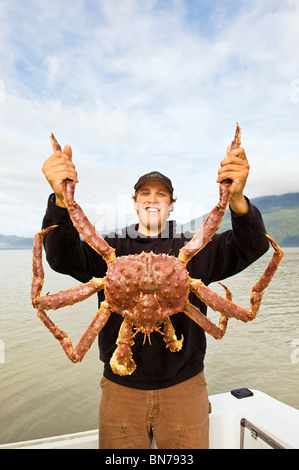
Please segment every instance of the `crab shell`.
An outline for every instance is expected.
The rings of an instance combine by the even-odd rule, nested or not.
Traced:
[[[189,277],[185,264],[173,256],[143,252],[139,255],[132,255],[119,257],[113,262],[109,264],[106,276],[105,287],[105,297],[113,311],[127,318],[136,327],[137,331],[143,332],[147,335],[158,329],[165,319],[169,316],[182,311],[188,300],[189,290]]]

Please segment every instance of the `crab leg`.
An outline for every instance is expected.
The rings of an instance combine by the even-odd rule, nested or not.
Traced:
[[[74,226],[88,244],[105,259],[107,263],[116,260],[115,251],[97,232],[94,226],[90,222],[79,205],[75,202],[74,197],[75,184],[71,179],[66,179],[63,184],[63,191],[64,201],[67,207],[69,214]],[[50,136],[53,151],[61,151],[61,148],[52,132]]]
[[[44,236],[58,225],[53,225],[41,231],[35,235],[33,249],[33,262],[32,264],[33,274],[31,290],[31,298],[33,306],[38,309],[41,310],[57,309],[68,305],[72,305],[85,299],[104,288],[105,278],[94,278],[85,284],[82,284],[76,287],[54,294],[41,297],[40,296],[44,280],[44,272],[42,264],[42,249]]]
[[[42,264],[42,254],[43,240],[45,235],[53,229],[57,227],[57,225],[53,225],[43,230],[36,234],[34,238],[33,251],[33,260],[32,264],[33,274],[31,289],[31,296],[32,302],[39,297],[41,292],[44,280],[44,272]]]
[[[131,375],[136,368],[136,364],[132,357],[132,352],[131,348],[134,344],[133,338],[134,336],[132,329],[132,325],[129,320],[125,318],[123,321],[119,331],[119,334],[116,342],[117,346],[110,360],[110,365],[113,372],[117,374],[122,376],[127,375]]]
[[[61,292],[54,294],[44,296],[33,300],[33,306],[39,309],[48,310],[52,309],[55,310],[66,306],[70,306],[82,301],[90,297],[90,296],[103,289],[104,287],[105,278],[93,278],[88,282]]]
[[[81,337],[75,348],[72,347],[72,344],[67,334],[60,330],[52,321],[43,310],[38,310],[38,316],[48,329],[60,343],[63,349],[70,360],[75,363],[81,361],[89,349],[97,336],[106,323],[111,313],[108,303],[103,301],[99,310]]]
[[[221,339],[226,331],[228,321],[228,317],[221,313],[219,324],[219,328],[212,322],[196,307],[188,301],[188,302],[182,311],[200,326],[208,333],[216,339]],[[225,289],[226,293],[226,299],[232,301],[232,295],[228,288],[220,283],[221,286]]]
[[[255,285],[252,290],[250,301],[250,310],[240,307],[229,300],[222,297],[204,285],[202,281],[194,279],[190,279],[190,288],[203,302],[214,310],[228,317],[234,317],[243,321],[246,322],[254,319],[257,315],[264,291],[264,290],[269,284],[274,275],[283,256],[283,252],[279,246],[270,236],[266,235],[275,250],[266,270],[259,281]]]
[[[226,331],[228,321],[228,317],[226,315],[222,314],[221,313],[219,324],[220,329],[223,331],[223,335]],[[232,295],[232,294],[226,286],[221,283],[219,283],[224,289],[226,293],[226,299],[232,301],[233,296]]]
[[[196,323],[205,330],[205,331],[216,339],[221,339],[224,334],[227,326],[220,323],[218,327],[212,322],[195,306],[188,301],[186,305],[182,311],[188,316]]]
[[[202,226],[185,247],[181,248],[179,254],[178,259],[186,263],[204,247],[208,243],[219,228],[230,198],[232,180],[226,179],[220,183],[219,188],[220,196],[218,204],[213,209]],[[241,130],[238,122],[237,125],[234,139],[229,147],[227,151],[231,148],[234,149],[239,148],[241,144]]]
[[[172,352],[176,352],[181,350],[183,345],[184,336],[182,334],[180,340],[177,339],[174,328],[171,321],[169,317],[167,317],[164,322],[164,338],[163,338],[166,344],[166,348],[167,346]]]
[[[234,317],[245,322],[251,320],[251,312],[245,308],[241,307],[227,299],[221,296],[207,287],[201,280],[194,279],[190,279],[190,287],[191,291],[195,293],[199,299],[215,311],[217,311],[226,316],[230,318]]]

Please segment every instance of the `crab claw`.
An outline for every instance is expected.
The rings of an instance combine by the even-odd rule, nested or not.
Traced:
[[[129,321],[125,318],[121,326],[118,337],[116,342],[117,346],[110,360],[110,364],[111,368],[114,373],[122,376],[127,375],[131,375],[135,371],[136,367],[135,361],[133,360],[131,347],[132,347],[134,343],[133,339],[134,335],[132,331],[132,326]]]
[[[180,340],[178,340],[173,326],[168,316],[164,322],[164,340],[166,344],[166,347],[169,348],[171,352],[177,352],[181,350],[183,345],[184,338],[183,334]]]

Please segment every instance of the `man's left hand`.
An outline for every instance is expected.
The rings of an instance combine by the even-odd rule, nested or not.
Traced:
[[[248,212],[248,205],[243,195],[243,190],[245,186],[249,172],[250,167],[244,149],[241,147],[236,149],[230,149],[221,163],[221,166],[218,172],[218,177],[216,182],[219,183],[225,179],[231,179],[232,181],[230,204],[231,209],[238,214],[242,214]]]

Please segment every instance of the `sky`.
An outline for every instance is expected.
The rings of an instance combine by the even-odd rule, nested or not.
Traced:
[[[218,201],[217,171],[239,121],[242,131],[242,141],[250,166],[250,174],[244,192],[249,198],[299,191],[299,27],[299,0],[0,0],[0,233],[7,235],[32,236],[39,231],[51,189],[42,172],[42,164],[52,154],[49,137],[52,131],[61,145],[71,144],[79,181],[76,188],[76,199],[100,232],[136,222],[132,199],[133,187],[140,175],[157,169],[171,178],[178,199],[172,217],[182,223],[208,212]]]

